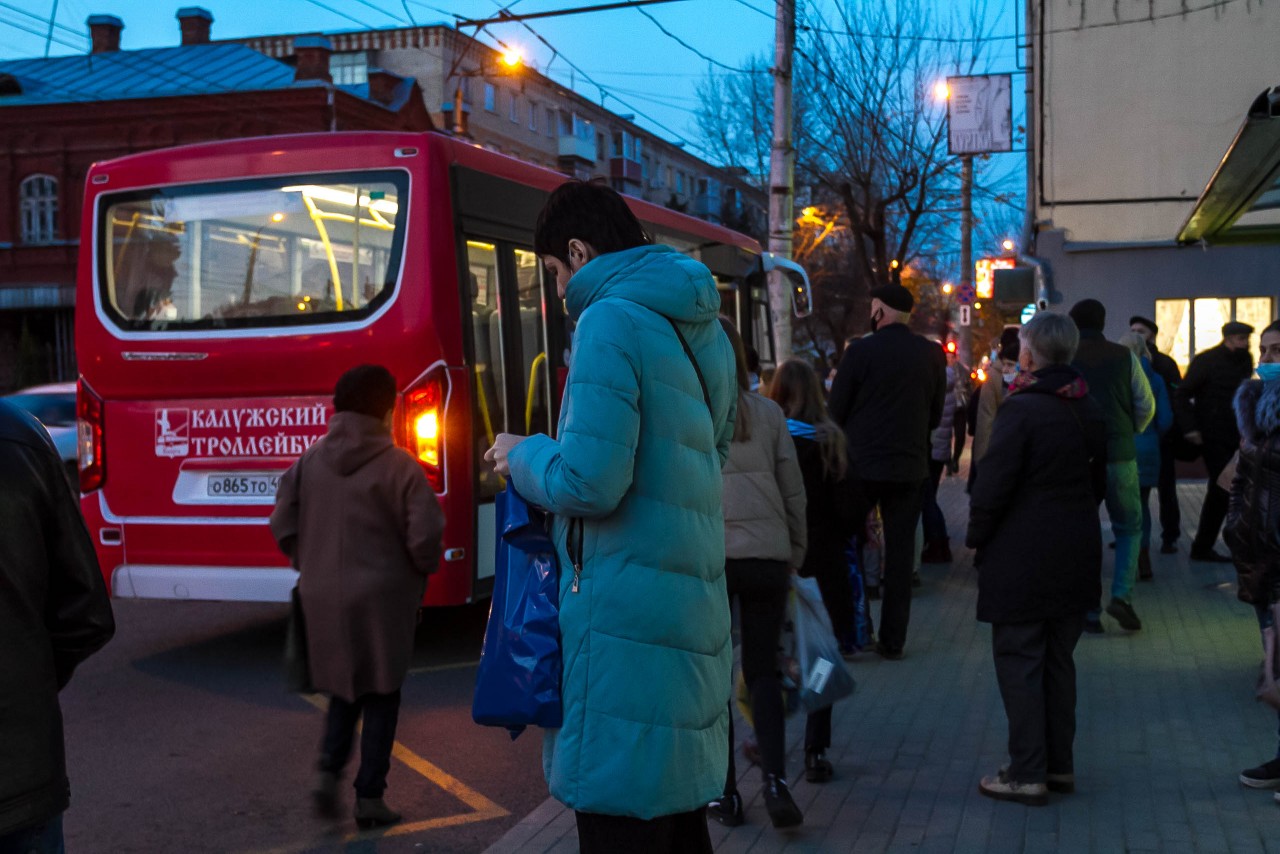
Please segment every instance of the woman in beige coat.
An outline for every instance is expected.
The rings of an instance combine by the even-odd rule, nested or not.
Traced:
[[[401,818],[383,802],[400,701],[400,691],[412,654],[416,619],[428,575],[437,568],[444,518],[423,471],[410,454],[394,445],[389,429],[397,391],[394,378],[383,366],[365,365],[351,369],[338,380],[334,396],[335,413],[324,436],[282,476],[270,525],[278,544],[299,571],[299,592],[307,627],[312,683],[330,699],[319,764],[320,778],[313,792],[318,811],[331,818],[337,812],[337,780],[350,755],[356,722],[363,715],[360,768],[355,779],[357,823],[364,828],[393,823]]]

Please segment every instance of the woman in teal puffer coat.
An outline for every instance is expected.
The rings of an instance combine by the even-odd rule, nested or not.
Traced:
[[[563,727],[548,734],[543,758],[551,795],[576,811],[581,851],[711,851],[704,806],[721,792],[728,766],[728,703],[731,686],[730,616],[725,585],[721,469],[728,453],[736,409],[735,362],[730,343],[716,321],[720,302],[714,279],[704,265],[667,247],[650,244],[622,198],[603,185],[570,182],[551,194],[535,229],[535,250],[552,275],[577,327],[557,437],[500,435],[486,455],[526,499],[555,513],[553,535],[561,559],[560,622],[563,656]],[[700,366],[706,397],[691,359]],[[690,347],[687,356],[676,328]]]

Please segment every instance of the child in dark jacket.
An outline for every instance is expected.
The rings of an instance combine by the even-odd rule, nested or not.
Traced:
[[[799,575],[816,579],[837,639],[844,641],[853,636],[855,619],[853,595],[845,549],[855,531],[855,512],[845,480],[847,457],[844,432],[831,420],[825,407],[820,379],[810,365],[799,359],[789,359],[778,368],[769,388],[769,397],[783,409],[796,450],[805,487],[808,548]],[[806,726],[806,779],[810,782],[824,782],[832,777],[833,767],[825,754],[831,739],[831,707],[809,714]]]

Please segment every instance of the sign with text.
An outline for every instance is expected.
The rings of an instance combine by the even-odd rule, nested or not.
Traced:
[[[975,272],[974,281],[976,288],[976,294],[979,299],[992,299],[994,291],[994,269],[1015,269],[1016,262],[1013,258],[990,257],[978,259],[975,263]]]
[[[972,155],[1012,151],[1011,75],[998,75],[947,77],[948,95],[947,99],[949,152],[954,155]]]

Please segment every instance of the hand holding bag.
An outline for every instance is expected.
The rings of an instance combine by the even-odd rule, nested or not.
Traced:
[[[505,491],[496,497],[497,539],[494,587],[473,699],[472,720],[481,725],[506,727],[514,740],[529,724],[554,729],[562,724],[561,686],[562,666],[558,620],[559,578],[555,548],[547,530],[548,516],[543,512],[527,505],[509,480]]]

